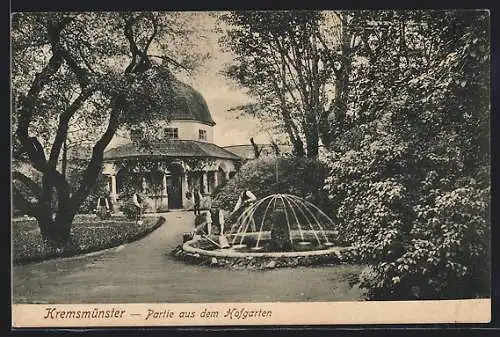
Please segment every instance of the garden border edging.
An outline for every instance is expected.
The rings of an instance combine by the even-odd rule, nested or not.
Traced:
[[[36,257],[29,257],[18,259],[13,259],[13,266],[17,266],[40,262],[62,258],[66,258],[79,256],[91,253],[95,253],[109,249],[115,248],[121,245],[131,243],[139,240],[145,237],[150,234],[154,231],[162,226],[167,220],[162,216],[160,216],[154,225],[146,230],[138,233],[134,236],[128,239],[118,243],[111,242],[101,247],[93,247],[89,248],[79,251],[73,251],[49,254],[43,257],[38,256]]]

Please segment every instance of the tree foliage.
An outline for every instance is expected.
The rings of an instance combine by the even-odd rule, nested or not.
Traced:
[[[490,191],[489,168],[489,17],[485,11],[431,11],[426,12],[398,12],[382,16],[388,32],[384,39],[404,41],[405,46],[380,51],[378,58],[392,60],[397,67],[386,68],[387,62],[372,70],[384,84],[384,93],[378,93],[367,111],[370,118],[357,120],[331,153],[329,160],[330,174],[326,186],[337,209],[336,219],[343,225],[343,232],[360,259],[371,264],[371,270],[362,276],[362,286],[368,288],[372,299],[437,298],[489,296],[489,195]],[[402,23],[408,27],[398,39],[390,34],[401,35],[401,30],[389,28],[400,27]]]
[[[41,174],[41,181],[36,181],[19,171],[14,172],[14,202],[18,208],[35,216],[39,224],[43,236],[58,245],[68,239],[74,216],[92,188],[102,168],[103,152],[119,128],[125,126],[132,128],[150,126],[160,117],[165,118],[171,105],[172,91],[170,87],[174,74],[170,68],[192,68],[202,57],[189,48],[184,17],[178,13],[17,13],[12,18],[12,63],[13,131],[14,159],[28,163]],[[69,134],[71,139],[92,138],[92,153],[85,168],[81,172],[80,184],[76,186],[70,184],[58,165]],[[20,189],[29,190],[30,201]]]
[[[325,90],[333,71],[333,66],[330,61],[331,53],[320,41],[322,40],[320,26],[326,20],[319,11],[275,11],[271,12],[246,11],[242,12],[233,12],[221,17],[226,29],[226,36],[220,42],[236,55],[234,61],[227,67],[225,74],[249,90],[250,95],[257,99],[257,103],[244,107],[250,111],[256,112],[260,117],[271,116],[277,120],[283,131],[287,134],[297,156],[317,157],[320,133],[319,124],[328,114]]]

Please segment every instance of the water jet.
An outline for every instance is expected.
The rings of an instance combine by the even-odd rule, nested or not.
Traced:
[[[182,245],[182,250],[189,254],[197,253],[203,258],[217,257],[219,261],[226,261],[228,265],[242,267],[251,264],[252,269],[255,269],[255,262],[253,258],[259,259],[262,269],[272,261],[274,261],[273,266],[292,266],[314,264],[327,264],[338,260],[339,253],[346,248],[339,244],[339,233],[333,220],[314,204],[293,194],[278,193],[269,195],[257,201],[252,205],[246,208],[232,224],[227,222],[229,230],[223,234],[230,245],[230,249],[222,249],[214,244],[207,244],[208,240],[204,238],[187,241]]]

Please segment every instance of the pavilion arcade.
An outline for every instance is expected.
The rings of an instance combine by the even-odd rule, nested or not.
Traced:
[[[154,142],[145,150],[130,142],[107,150],[104,155],[103,174],[106,178],[112,202],[118,207],[134,193],[138,193],[144,197],[148,212],[162,212],[170,209],[191,208],[193,203],[193,193],[197,187],[207,201],[215,188],[232,177],[237,171],[241,158],[237,155],[213,143],[213,127],[215,123],[202,96],[196,90],[178,80],[175,84],[177,98],[174,112],[165,123],[159,123],[157,133],[162,136],[159,140]]]

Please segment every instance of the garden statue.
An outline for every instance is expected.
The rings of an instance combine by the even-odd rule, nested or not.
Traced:
[[[250,190],[249,190],[244,189],[241,193],[235,206],[231,214],[232,219],[237,218],[245,211],[245,210],[253,205],[257,198],[256,197]],[[256,227],[254,222],[252,221],[250,225],[252,230],[252,231],[256,231]]]

